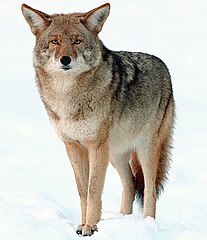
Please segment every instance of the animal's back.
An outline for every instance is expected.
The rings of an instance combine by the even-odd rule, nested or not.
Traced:
[[[162,60],[152,55],[142,53],[119,51],[121,52],[112,52],[112,56],[115,55],[113,63],[112,72],[117,71],[113,74],[116,82],[117,80],[116,92],[114,100],[116,104],[115,112],[120,112],[115,116],[119,116],[117,120],[122,129],[126,127],[125,121],[130,123],[133,132],[137,132],[143,129],[146,124],[157,120],[157,125],[161,124],[162,118],[170,100],[172,103],[172,107],[174,110],[174,104],[172,87],[170,75],[168,69]]]

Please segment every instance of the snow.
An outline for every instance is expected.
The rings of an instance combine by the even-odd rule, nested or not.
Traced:
[[[161,57],[167,64],[171,72],[177,108],[177,120],[171,170],[164,192],[157,203],[157,219],[148,218],[144,219],[140,211],[134,203],[134,214],[126,216],[118,214],[121,200],[121,184],[117,173],[110,165],[107,174],[103,196],[103,210],[102,219],[98,225],[98,231],[89,239],[114,240],[136,239],[149,240],[207,240],[207,153],[206,149],[207,135],[207,110],[206,106],[207,98],[206,92],[207,86],[206,76],[207,28],[207,2],[190,0],[165,2],[161,0],[155,2],[149,1],[131,0],[127,2],[115,0],[111,0],[111,13],[101,33],[101,39],[110,49],[148,52]],[[80,221],[80,212],[79,199],[72,169],[66,155],[64,146],[58,138],[49,122],[35,86],[34,75],[32,64],[32,49],[34,45],[34,39],[21,13],[19,1],[8,0],[1,3],[0,16],[0,99],[0,207],[0,240],[75,240],[81,238],[74,232]],[[61,12],[86,11],[105,3],[101,0],[92,0],[86,3],[82,1],[63,1],[51,0],[49,6],[47,1],[35,1],[29,0],[25,3],[48,13]]]
[[[81,239],[75,232],[75,226],[72,220],[68,217],[64,215],[64,210],[57,202],[42,194],[24,192],[10,192],[0,191],[0,202],[1,206],[0,211],[0,238],[6,240],[18,240],[22,239],[43,240],[47,239],[56,240]],[[155,221],[152,217],[148,217],[145,219],[138,214],[135,214],[124,216],[117,213],[104,211],[99,227],[98,233],[92,236],[91,239],[100,239],[105,240],[110,239],[117,240],[121,239],[166,240],[189,240],[206,239],[207,230],[205,225],[207,218],[207,214],[203,210],[198,208],[193,216],[189,215],[187,220],[172,224],[164,223],[160,220]]]

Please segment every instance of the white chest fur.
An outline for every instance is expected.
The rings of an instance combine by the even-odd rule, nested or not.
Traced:
[[[98,121],[93,118],[95,117],[91,118],[88,118],[84,120],[74,121],[70,119],[66,118],[63,118],[55,124],[54,125],[55,129],[59,136],[63,141],[67,141],[71,139],[73,140],[77,140],[81,142],[87,139],[92,139],[97,135],[97,131],[99,127],[99,125]]]
[[[87,102],[89,97],[86,93],[84,98],[81,94],[76,93],[77,89],[75,85],[76,84],[73,78],[55,78],[51,83],[49,88],[42,89],[42,97],[46,107],[50,119],[58,135],[63,141],[67,141],[71,139],[80,141],[84,141],[86,139],[93,139],[97,134],[100,124],[100,117],[97,113],[97,111],[95,115],[92,108],[93,107],[89,107]],[[58,117],[54,117],[55,114]]]

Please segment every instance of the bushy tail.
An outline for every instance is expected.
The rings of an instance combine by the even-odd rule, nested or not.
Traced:
[[[164,183],[166,182],[170,159],[169,161],[169,146],[166,145],[168,144],[164,144],[162,148],[161,155],[159,161],[156,179],[156,190],[157,200],[164,187]],[[138,201],[140,206],[143,207],[144,199],[144,188],[145,186],[144,181],[144,177],[143,172],[136,153],[133,153],[131,157],[131,164],[133,175],[134,173],[135,187],[136,198]]]

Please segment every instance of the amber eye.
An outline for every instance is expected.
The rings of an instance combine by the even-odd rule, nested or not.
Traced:
[[[53,43],[55,45],[59,44],[58,40],[52,40],[51,43]]]
[[[73,44],[77,44],[77,45],[81,43],[82,41],[78,39],[74,41]]]

